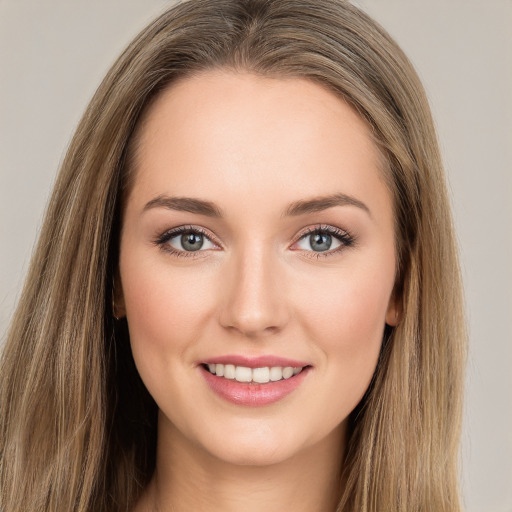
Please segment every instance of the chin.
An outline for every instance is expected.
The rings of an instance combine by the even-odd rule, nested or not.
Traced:
[[[331,432],[321,432],[321,428],[313,429],[314,435],[293,422],[289,420],[284,422],[266,421],[252,421],[233,422],[228,429],[224,428],[212,433],[206,438],[201,435],[202,447],[215,458],[229,464],[241,466],[267,466],[279,464],[289,461],[299,459],[315,446],[324,441],[333,441],[338,435],[338,427]]]
[[[262,444],[258,442],[248,443],[250,442],[241,445],[237,443],[223,449],[215,449],[212,455],[226,463],[239,466],[252,466],[257,467],[268,466],[281,463],[291,458],[296,454],[296,450],[288,449],[283,446],[276,446],[270,443]]]
[[[283,425],[276,425],[275,422],[251,421],[233,421],[227,429],[225,425],[219,425],[219,428],[213,428],[206,432],[197,432],[196,444],[206,453],[218,460],[230,464],[242,466],[263,466],[277,464],[292,458],[304,448],[305,442],[299,432],[290,432],[290,428]]]

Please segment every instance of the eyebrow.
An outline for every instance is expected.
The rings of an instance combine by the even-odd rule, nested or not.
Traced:
[[[370,210],[367,205],[355,197],[340,193],[327,196],[314,198],[309,200],[301,200],[290,204],[283,214],[286,216],[296,216],[304,214],[322,211],[337,206],[354,206],[363,210],[371,217],[372,217]]]
[[[143,212],[151,209],[160,207],[172,210],[181,211],[204,215],[211,217],[221,217],[222,215],[221,211],[214,203],[200,199],[185,197],[172,197],[164,195],[161,195],[149,201],[144,207]]]
[[[342,193],[337,193],[332,195],[314,198],[307,200],[301,200],[291,203],[284,211],[283,216],[295,216],[322,211],[337,206],[354,206],[363,210],[371,217],[370,209],[363,202],[356,198]],[[164,195],[160,195],[145,204],[143,212],[155,208],[164,208],[172,210],[181,211],[213,217],[222,217],[222,211],[212,202],[195,198],[187,197],[172,197]]]

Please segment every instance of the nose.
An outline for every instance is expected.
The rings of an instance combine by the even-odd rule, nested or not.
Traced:
[[[252,339],[281,331],[287,323],[290,317],[286,291],[277,259],[263,250],[248,250],[234,258],[226,272],[224,301],[220,313],[220,323],[225,328],[242,334]]]

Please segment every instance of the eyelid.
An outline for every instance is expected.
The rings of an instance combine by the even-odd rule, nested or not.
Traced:
[[[156,236],[153,242],[156,245],[162,250],[177,256],[192,257],[203,257],[205,252],[212,250],[217,250],[222,248],[222,244],[218,240],[216,236],[208,230],[200,226],[192,225],[182,225],[166,230],[162,233]],[[212,248],[194,251],[187,251],[178,249],[168,244],[170,240],[182,234],[189,232],[200,234],[210,241],[216,247],[212,249]]]
[[[323,224],[318,224],[316,225],[307,227],[298,234],[295,239],[290,248],[291,250],[300,251],[307,255],[309,257],[319,258],[334,255],[354,245],[356,241],[355,237],[349,233],[346,229],[342,229],[331,225]],[[325,233],[331,235],[339,241],[341,245],[334,249],[323,251],[316,251],[294,248],[301,240],[310,235],[317,233]]]
[[[218,250],[223,249],[223,246],[215,235],[211,232],[200,226],[194,225],[182,225],[167,230],[157,236],[153,242],[161,249],[176,256],[193,257],[204,257],[206,252],[213,250]],[[304,229],[295,237],[294,241],[289,248],[294,251],[300,251],[308,257],[320,258],[334,255],[354,245],[357,240],[346,229],[342,229],[331,225],[323,224],[317,224]],[[193,251],[179,250],[166,243],[173,238],[185,232],[193,232],[201,234],[211,242],[217,248]],[[303,238],[315,233],[326,233],[337,239],[341,244],[334,249],[323,251],[317,251],[294,248]]]

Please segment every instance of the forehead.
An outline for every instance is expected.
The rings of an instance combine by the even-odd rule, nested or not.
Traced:
[[[241,189],[268,197],[271,191],[278,192],[283,199],[296,200],[298,196],[324,195],[333,192],[333,186],[349,193],[383,186],[383,157],[372,139],[367,125],[351,106],[327,89],[309,80],[300,78],[267,78],[244,72],[210,71],[178,81],[160,94],[147,110],[138,128],[134,188],[146,196],[161,194],[190,195],[212,198],[213,193],[239,194]],[[222,189],[214,188],[219,183]]]

